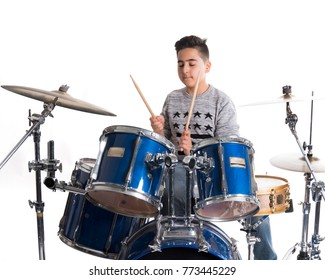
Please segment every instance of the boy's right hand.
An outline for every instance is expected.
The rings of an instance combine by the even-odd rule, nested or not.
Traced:
[[[163,116],[161,115],[157,116],[154,116],[150,117],[150,121],[153,131],[163,136],[164,136],[164,124],[165,120]]]

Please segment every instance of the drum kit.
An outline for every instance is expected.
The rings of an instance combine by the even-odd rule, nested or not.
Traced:
[[[82,252],[104,258],[117,260],[156,259],[209,259],[240,260],[241,256],[235,240],[218,227],[215,222],[239,221],[247,235],[249,254],[248,259],[254,259],[252,251],[257,240],[253,233],[267,215],[292,211],[289,182],[282,177],[254,175],[254,151],[252,143],[244,138],[213,138],[204,140],[193,146],[190,155],[184,157],[181,163],[186,172],[185,213],[182,217],[174,214],[174,175],[175,167],[178,163],[177,148],[166,138],[156,133],[141,128],[121,125],[110,126],[104,129],[100,138],[97,158],[80,158],[76,163],[69,182],[56,180],[55,172],[62,169],[62,164],[54,157],[54,141],[48,141],[48,158],[40,160],[40,127],[48,116],[52,116],[52,112],[56,105],[80,111],[109,116],[116,116],[104,109],[72,97],[67,93],[68,87],[62,85],[58,91],[49,91],[17,86],[1,86],[6,90],[44,102],[44,110],[39,114],[30,114],[28,118],[31,127],[9,154],[0,164],[0,170],[31,134],[34,138],[35,160],[29,163],[29,171],[36,171],[36,202],[29,201],[31,208],[35,207],[37,220],[39,259],[45,260],[44,231],[41,170],[48,173],[42,183],[52,191],[59,190],[69,192],[63,215],[59,223],[58,236],[63,243]],[[316,179],[315,172],[325,172],[325,168],[318,158],[312,156],[311,145],[301,145],[295,130],[296,116],[290,111],[291,87],[285,86],[282,101],[287,103],[287,122],[301,149],[302,157],[275,157],[270,161],[274,166],[284,169],[304,172],[306,181],[305,198],[303,205],[303,217],[302,240],[291,248],[288,255],[300,247],[299,259],[320,259],[319,243],[324,239],[319,234],[320,203],[324,195],[324,183]],[[308,227],[311,204],[310,195],[316,203],[315,225],[312,241],[308,243]],[[162,205],[162,195],[168,189],[168,205]],[[258,224],[251,224],[249,217],[254,216],[260,217]],[[168,215],[162,215],[160,211],[164,206],[168,208]],[[304,152],[308,146],[308,154]]]

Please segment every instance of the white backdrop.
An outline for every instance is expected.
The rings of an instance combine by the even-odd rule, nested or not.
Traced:
[[[149,1],[141,0],[101,1],[36,1],[5,0],[0,3],[0,84],[25,86],[48,90],[56,90],[63,84],[70,86],[69,93],[75,97],[102,107],[116,114],[116,117],[101,116],[58,107],[53,112],[54,118],[49,117],[41,127],[41,159],[47,158],[46,146],[49,140],[55,140],[55,157],[63,163],[63,172],[56,174],[58,179],[68,182],[76,161],[85,157],[96,158],[100,136],[104,128],[113,125],[127,125],[150,129],[149,113],[134,87],[129,75],[133,76],[154,111],[159,114],[166,95],[172,90],[182,86],[177,77],[174,44],[181,37],[192,34],[207,38],[211,53],[212,69],[208,77],[209,82],[232,97],[238,108],[238,115],[242,136],[253,143],[255,151],[255,174],[279,176],[288,180],[294,205],[294,213],[271,215],[271,220],[274,246],[281,260],[295,242],[301,242],[302,224],[302,208],[299,204],[304,198],[304,174],[276,168],[268,161],[274,156],[285,153],[300,153],[298,145],[285,122],[285,103],[243,107],[239,105],[260,101],[273,100],[282,95],[282,86],[291,85],[293,93],[296,97],[309,98],[313,90],[315,97],[325,98],[324,70],[325,60],[325,43],[322,37],[325,21],[320,1],[217,1],[209,0]],[[30,136],[0,171],[1,202],[0,261],[12,263],[38,260],[36,221],[35,210],[29,207],[28,200],[36,200],[35,173],[28,171],[28,162],[34,159],[34,141]],[[74,250],[60,241],[57,235],[59,221],[63,214],[68,193],[59,191],[53,192],[43,186],[46,259],[57,263],[98,262],[99,258]],[[0,160],[4,159],[29,128],[27,118],[29,109],[34,113],[40,113],[43,106],[41,102],[12,93],[0,88],[1,109],[0,113],[1,135]],[[312,142],[315,156],[325,159],[322,122],[325,102],[317,99],[314,103]],[[309,143],[310,131],[311,101],[291,103],[291,109],[298,117],[297,131],[300,141]],[[247,244],[239,222],[217,224],[230,236],[238,240],[239,249],[243,259],[247,259]],[[312,202],[309,233],[313,234],[314,206]],[[322,208],[320,234],[324,236],[323,210]],[[317,173],[318,180],[324,180],[324,173]]]

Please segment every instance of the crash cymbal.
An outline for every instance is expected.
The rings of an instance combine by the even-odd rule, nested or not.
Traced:
[[[117,116],[110,112],[109,112],[102,108],[81,100],[75,98],[70,95],[66,92],[68,88],[67,86],[62,86],[56,91],[47,91],[28,87],[7,85],[0,86],[9,91],[47,103],[53,102],[53,101],[57,96],[58,98],[56,105],[67,108],[85,112],[103,115],[112,116]]]
[[[290,154],[286,154],[278,155],[270,159],[271,164],[276,167],[287,170],[299,172],[310,173],[310,171],[308,167],[304,157],[301,155],[292,153]],[[308,156],[312,169],[314,172],[319,173],[325,172],[325,165],[318,157],[312,156]]]
[[[317,97],[311,97],[313,96],[303,98],[301,97],[297,97],[291,94],[292,93],[286,93],[288,94],[284,94],[273,100],[262,101],[239,105],[242,107],[246,106],[250,106],[262,105],[271,104],[281,103],[294,102],[298,102],[305,101],[318,100],[325,99],[325,97],[315,98]]]

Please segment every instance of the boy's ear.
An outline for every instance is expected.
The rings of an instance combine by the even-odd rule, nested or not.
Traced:
[[[208,60],[205,65],[205,72],[208,73],[209,72],[211,67],[211,63],[210,60]]]

